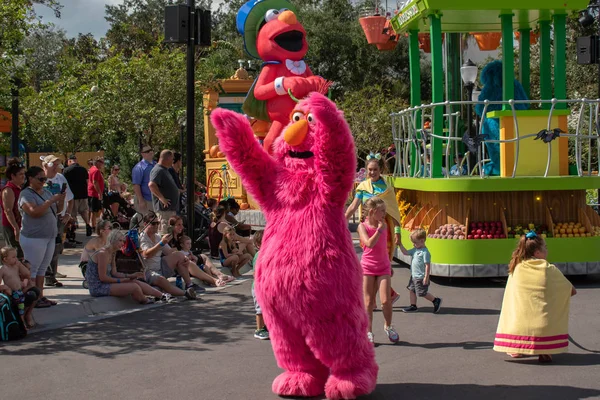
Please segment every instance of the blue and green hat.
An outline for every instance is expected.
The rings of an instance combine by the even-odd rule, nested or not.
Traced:
[[[259,29],[264,19],[266,12],[270,9],[280,10],[284,7],[296,13],[295,7],[288,0],[250,0],[242,6],[238,12],[236,19],[236,26],[239,33],[243,36],[245,51],[252,57],[260,59],[256,45],[256,41]]]

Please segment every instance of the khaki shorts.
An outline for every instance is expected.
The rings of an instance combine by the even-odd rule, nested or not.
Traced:
[[[78,214],[83,217],[84,213],[87,213],[89,210],[88,201],[87,197],[86,199],[74,199],[73,201],[72,216],[76,218]]]
[[[139,205],[139,200],[137,196],[134,196],[134,209],[144,215],[149,211],[153,211],[153,206],[152,201],[149,201],[142,198],[142,201],[145,202],[146,206],[146,209],[142,211],[140,210]]]
[[[417,296],[422,297],[426,296],[428,292],[429,285],[424,285],[422,279],[415,279],[411,276],[408,284],[407,289],[412,292],[416,293]]]
[[[164,235],[168,233],[169,222],[168,224],[168,222],[170,218],[175,216],[177,212],[173,211],[155,211],[156,214],[160,223],[160,233]]]

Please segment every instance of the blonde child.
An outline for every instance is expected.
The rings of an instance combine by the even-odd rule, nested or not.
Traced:
[[[254,286],[254,282],[253,280],[251,291],[254,303],[255,312],[256,316],[256,329],[254,333],[254,337],[261,340],[269,340],[269,331],[265,325],[263,317],[261,308],[257,301]],[[252,267],[255,269],[258,258],[259,250],[261,246],[262,242],[263,235],[263,231],[258,231],[253,235],[254,244],[256,251],[255,255],[251,263]]]
[[[19,314],[26,328],[31,328],[35,326],[32,314],[32,311],[39,296],[40,292],[31,280],[29,269],[17,259],[17,249],[10,247],[5,247],[0,250],[0,258],[2,262],[2,266],[0,269],[0,291],[10,297],[17,306]]]
[[[426,237],[426,231],[422,229],[417,229],[410,234],[410,238],[413,244],[414,248],[407,250],[400,241],[399,248],[403,254],[412,256],[411,267],[411,275],[407,288],[410,293],[410,306],[403,309],[402,311],[408,313],[417,311],[417,296],[425,298],[433,303],[433,313],[439,313],[441,306],[442,298],[436,297],[428,292],[430,282],[431,260],[431,254],[425,245]]]
[[[231,272],[234,277],[240,277],[241,275],[238,271],[253,258],[249,253],[242,253],[237,242],[234,239],[235,235],[235,231],[231,226],[226,226],[223,230],[223,238],[220,243],[219,250],[221,262],[224,267],[230,268]]]
[[[374,337],[372,328],[373,312],[377,292],[379,291],[382,309],[385,322],[384,331],[393,344],[399,341],[399,336],[392,325],[391,274],[391,264],[389,258],[387,246],[387,227],[384,221],[386,213],[386,205],[382,199],[374,197],[365,202],[365,209],[366,217],[364,222],[359,225],[358,232],[363,250],[361,261],[363,272],[363,289],[366,310],[369,317],[369,326],[368,337],[370,342],[374,343]]]
[[[189,260],[197,264],[202,271],[216,279],[217,279],[216,284],[217,287],[224,286],[228,282],[235,280],[235,278],[226,275],[219,271],[206,256],[201,254],[200,257],[196,257],[191,250],[192,246],[192,242],[191,238],[183,234],[179,240],[179,244],[180,250]]]
[[[494,351],[506,353],[514,358],[537,355],[540,363],[552,363],[552,355],[568,351],[569,340],[568,329],[570,298],[578,292],[557,268],[546,260],[548,253],[544,239],[532,231],[521,237],[517,249],[513,252],[508,271],[509,276],[506,287],[494,345]]]

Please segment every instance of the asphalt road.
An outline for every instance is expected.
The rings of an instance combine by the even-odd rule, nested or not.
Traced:
[[[268,341],[253,339],[254,319],[249,281],[194,302],[184,302],[81,325],[35,334],[23,341],[0,344],[0,399],[92,400],[97,399],[276,399],[270,390],[272,380],[279,373]],[[431,305],[421,303],[419,313],[403,314],[398,308],[407,304],[408,297],[403,287],[408,278],[407,269],[396,269],[394,285],[403,296],[396,306],[395,323],[402,340],[396,346],[386,343],[381,312],[375,315],[376,352],[380,370],[377,391],[365,399],[583,399],[600,398],[600,321],[598,309],[600,302],[600,276],[574,280],[579,291],[571,306],[570,332],[571,336],[570,353],[556,356],[553,365],[539,365],[536,359],[511,360],[491,349],[503,293],[503,281],[435,279],[430,291],[444,298],[441,314],[431,314]]]

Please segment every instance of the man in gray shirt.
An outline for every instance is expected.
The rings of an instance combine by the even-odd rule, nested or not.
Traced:
[[[173,164],[174,153],[170,150],[163,150],[160,154],[159,160],[150,173],[150,181],[148,186],[152,194],[152,201],[154,210],[157,215],[160,222],[160,232],[166,235],[168,226],[168,219],[176,215],[180,193],[179,188],[171,175],[169,171]]]

